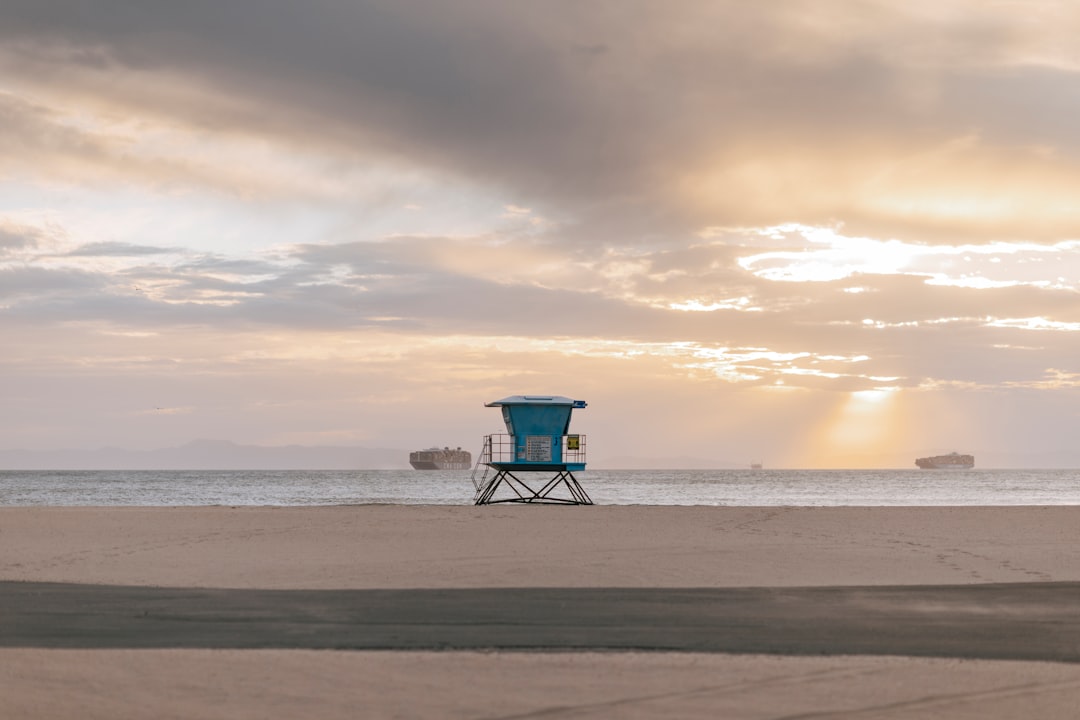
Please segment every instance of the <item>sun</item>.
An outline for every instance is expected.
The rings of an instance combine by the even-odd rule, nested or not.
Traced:
[[[889,399],[897,389],[895,388],[877,388],[873,389],[851,392],[852,401],[860,403],[865,403],[870,404],[881,403]]]

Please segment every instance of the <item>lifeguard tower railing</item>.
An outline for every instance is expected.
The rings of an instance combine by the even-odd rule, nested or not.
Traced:
[[[476,467],[505,464],[521,467],[527,463],[529,458],[517,452],[518,448],[514,436],[507,434],[492,434],[484,437],[483,447],[479,456]],[[586,462],[586,435],[567,435],[561,437],[561,462],[571,466],[584,466]],[[543,451],[539,450],[537,461],[542,462]],[[546,462],[550,463],[551,458],[547,457]],[[548,436],[539,436],[546,440]]]

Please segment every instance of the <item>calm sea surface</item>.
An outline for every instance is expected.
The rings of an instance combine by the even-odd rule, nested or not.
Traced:
[[[589,470],[576,475],[596,504],[776,506],[1027,505],[1080,505],[1080,470],[982,470],[938,471],[906,470]],[[289,471],[0,471],[0,506],[150,506],[245,505],[296,506],[362,504],[417,504],[470,505],[474,493],[470,471],[367,470],[363,471]]]

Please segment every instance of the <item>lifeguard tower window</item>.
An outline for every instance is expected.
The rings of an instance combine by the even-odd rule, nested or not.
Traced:
[[[514,435],[513,423],[511,414],[509,406],[502,406],[502,414],[503,418],[507,431],[510,435]]]

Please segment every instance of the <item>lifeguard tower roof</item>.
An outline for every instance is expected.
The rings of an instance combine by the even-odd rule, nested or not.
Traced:
[[[517,395],[486,403],[484,407],[497,407],[515,405],[541,405],[568,406],[579,409],[587,407],[586,401],[582,400],[576,400],[563,396],[525,395]]]

